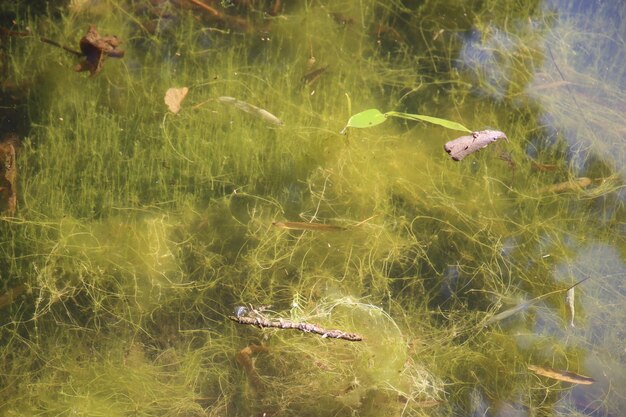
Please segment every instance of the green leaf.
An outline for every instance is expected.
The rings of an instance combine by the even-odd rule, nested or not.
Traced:
[[[471,133],[472,131],[466,127],[459,123],[455,122],[445,119],[429,116],[414,114],[403,113],[401,112],[390,111],[384,114],[385,116],[389,116],[402,118],[410,120],[416,120],[423,121],[438,125],[445,127],[449,129],[462,131]]]
[[[358,128],[366,128],[375,126],[385,122],[387,118],[385,114],[376,109],[369,109],[362,112],[358,113],[354,115],[349,119],[345,129],[349,127]]]

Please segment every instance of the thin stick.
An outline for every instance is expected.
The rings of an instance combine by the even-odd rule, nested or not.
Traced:
[[[55,46],[75,55],[81,58],[84,54],[83,53],[67,46],[62,45],[55,41],[44,37],[39,37],[39,41]],[[34,35],[29,32],[22,32],[12,31],[5,28],[0,27],[0,35],[10,36],[17,37],[29,37]]]
[[[306,333],[314,333],[322,336],[322,338],[330,338],[341,339],[351,341],[362,341],[363,337],[354,333],[349,333],[338,330],[327,330],[313,324],[305,323],[300,323],[283,320],[273,321],[260,317],[238,316],[229,316],[230,319],[240,324],[257,326],[260,328],[267,328],[288,329],[299,330]]]

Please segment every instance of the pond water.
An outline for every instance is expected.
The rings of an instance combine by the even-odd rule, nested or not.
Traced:
[[[0,414],[10,416],[544,416],[618,416],[626,414],[626,238],[625,193],[626,159],[626,7],[618,1],[348,1],[74,0],[58,2],[0,2]],[[467,134],[434,124],[392,117],[377,126],[342,130],[352,115],[368,109],[432,116],[460,123],[474,131],[499,130],[508,136],[456,162],[444,150],[444,143]]]

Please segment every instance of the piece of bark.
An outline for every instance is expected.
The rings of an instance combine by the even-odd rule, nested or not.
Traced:
[[[471,135],[460,137],[454,140],[447,142],[444,146],[445,151],[450,155],[453,160],[459,161],[467,156],[484,148],[490,144],[502,138],[509,140],[503,132],[495,130],[474,131]]]

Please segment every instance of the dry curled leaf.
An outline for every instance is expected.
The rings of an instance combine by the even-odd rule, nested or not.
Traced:
[[[92,76],[97,75],[101,70],[106,57],[122,58],[125,52],[117,47],[121,44],[121,40],[116,36],[111,36],[101,37],[97,31],[95,25],[90,25],[88,31],[79,42],[80,50],[86,59],[76,65],[75,70],[79,72],[85,71],[89,71]]]
[[[186,86],[181,88],[169,88],[166,92],[164,97],[164,101],[168,108],[170,112],[175,114],[179,112],[181,107],[182,102],[186,96],[189,90]]]
[[[444,146],[445,151],[450,155],[453,160],[459,161],[467,156],[484,148],[490,144],[502,138],[507,139],[507,137],[503,132],[494,130],[473,131],[471,135],[460,137],[454,140],[447,142]]]

